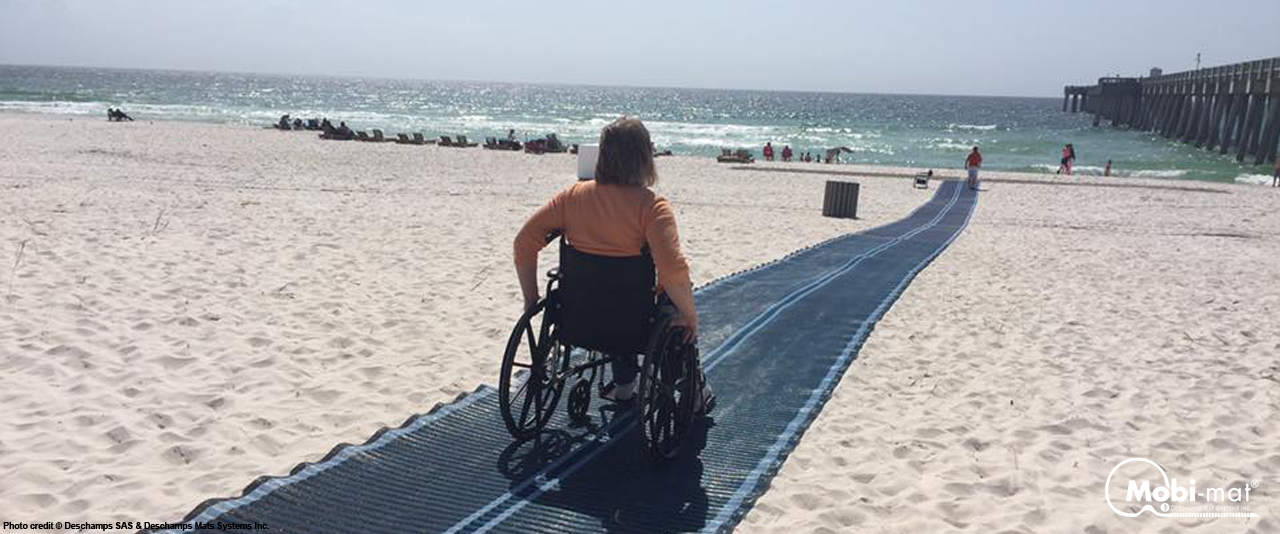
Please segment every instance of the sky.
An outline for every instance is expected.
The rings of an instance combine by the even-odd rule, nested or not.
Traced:
[[[482,81],[882,93],[1015,96],[1060,96],[1064,84],[1087,84],[1106,74],[1140,75],[1157,66],[1169,72],[1194,68],[1197,52],[1206,66],[1280,56],[1280,0],[1054,0],[717,1],[713,0],[582,1],[356,0],[0,0],[0,63]]]

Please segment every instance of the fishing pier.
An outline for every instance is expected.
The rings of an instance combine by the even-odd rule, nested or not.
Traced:
[[[1156,132],[1161,136],[1225,155],[1234,152],[1238,162],[1250,160],[1256,165],[1275,161],[1280,143],[1280,57],[1267,59],[1168,74],[1152,69],[1151,76],[1137,78],[1107,77],[1090,86],[1068,86],[1064,89],[1063,112],[1090,112],[1096,127],[1106,120],[1114,127]]]

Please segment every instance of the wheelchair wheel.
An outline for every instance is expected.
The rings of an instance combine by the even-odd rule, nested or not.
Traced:
[[[509,433],[516,439],[528,439],[542,430],[552,416],[561,394],[568,363],[568,351],[558,341],[553,320],[545,313],[546,303],[545,299],[524,313],[516,325],[509,339],[502,362],[499,383],[499,396],[500,410]]]
[[[571,421],[578,423],[582,423],[589,420],[588,413],[590,406],[592,391],[591,387],[592,383],[590,379],[580,377],[570,390],[568,401],[568,411]]]
[[[684,328],[670,328],[670,318],[665,318],[659,323],[649,347],[641,373],[639,387],[640,424],[644,439],[644,449],[657,460],[671,459],[677,455],[693,420],[696,395],[702,394],[698,389],[698,364],[695,347],[684,342]]]

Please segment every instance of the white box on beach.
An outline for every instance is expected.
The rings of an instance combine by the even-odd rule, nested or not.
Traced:
[[[591,180],[595,178],[594,173],[599,153],[599,146],[595,144],[580,144],[578,148],[578,167],[577,176],[579,180]]]

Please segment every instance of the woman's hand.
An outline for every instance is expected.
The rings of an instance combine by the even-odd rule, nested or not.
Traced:
[[[693,343],[696,339],[698,328],[698,323],[696,315],[686,315],[682,313],[672,321],[672,325],[685,328],[685,337],[684,341],[687,343]]]
[[[516,270],[519,283],[524,301],[524,310],[526,311],[533,307],[540,299],[536,277],[537,269],[536,261],[532,266],[517,266]]]
[[[691,342],[696,338],[698,327],[698,321],[691,284],[678,287],[665,288],[668,296],[678,311],[678,316],[672,323],[677,326],[683,326],[686,330],[686,341]]]

